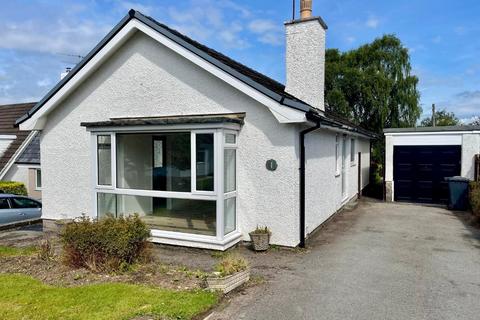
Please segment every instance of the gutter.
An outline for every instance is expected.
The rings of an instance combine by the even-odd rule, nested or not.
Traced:
[[[300,213],[300,241],[299,245],[301,248],[305,248],[305,201],[306,203],[305,194],[305,163],[306,159],[305,152],[305,136],[309,133],[315,131],[321,127],[320,120],[316,117],[310,113],[306,114],[307,119],[317,124],[313,127],[308,128],[300,132],[300,169]]]

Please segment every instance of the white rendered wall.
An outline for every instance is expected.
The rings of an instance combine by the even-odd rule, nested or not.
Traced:
[[[476,154],[480,154],[480,133],[471,133],[467,134],[462,134],[462,151],[461,174],[462,176],[470,179],[474,179],[474,173],[475,171],[474,166],[475,162],[474,157]]]
[[[137,34],[132,38],[54,111],[49,116],[41,137],[41,150],[43,177],[43,213],[46,220],[78,216],[83,213],[92,214],[93,204],[92,192],[90,136],[79,122],[102,121],[114,117],[246,112],[245,124],[241,130],[238,139],[238,184],[237,213],[239,217],[239,227],[247,241],[248,233],[258,225],[266,225],[273,230],[272,242],[279,245],[294,246],[298,244],[298,185],[299,181],[297,152],[298,133],[294,125],[280,124],[266,107],[169,50],[143,34]],[[278,170],[271,172],[264,167],[267,159],[275,159],[278,163]]]
[[[27,188],[28,188],[29,184],[29,176],[28,167],[24,166],[20,166],[16,164],[13,164],[5,175],[2,180],[7,181],[15,181],[24,183]]]
[[[336,132],[325,130],[319,130],[307,134],[305,139],[306,161],[306,234],[310,233],[322,223],[342,207],[346,202],[342,195],[342,175],[335,175],[336,160],[335,155]],[[358,152],[362,152],[362,181],[363,187],[367,185],[369,181],[370,153],[370,141],[366,139],[355,137],[356,143],[356,149],[355,164],[352,165],[350,158],[350,150],[351,136],[347,136],[346,172],[347,178],[347,194],[346,201],[356,196],[358,192]],[[342,141],[342,134],[340,134],[340,141]]]

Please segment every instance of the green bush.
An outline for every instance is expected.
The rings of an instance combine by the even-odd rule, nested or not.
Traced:
[[[480,217],[480,182],[470,182],[469,199],[473,214],[478,217]]]
[[[116,218],[108,216],[100,220],[92,220],[86,217],[83,217],[71,223],[66,224],[60,235],[63,246],[64,263],[72,267],[84,267],[94,271],[119,271],[127,269],[141,258],[148,258],[149,254],[147,238],[150,236],[150,231],[144,222],[137,215],[124,218]]]
[[[20,182],[10,181],[0,181],[0,190],[4,193],[19,195],[26,196],[27,194],[27,190],[24,184]]]

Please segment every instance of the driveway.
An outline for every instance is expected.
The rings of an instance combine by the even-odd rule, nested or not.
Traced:
[[[266,285],[258,287],[247,295],[237,295],[225,309],[212,315],[209,319],[369,319],[479,319],[480,312],[480,232],[467,226],[453,213],[442,208],[404,204],[389,204],[364,200],[356,209],[339,215],[335,220],[311,239],[309,252],[299,258],[289,269],[279,273]]]

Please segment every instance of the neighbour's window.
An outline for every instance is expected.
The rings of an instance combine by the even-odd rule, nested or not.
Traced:
[[[356,150],[355,145],[355,139],[352,138],[351,141],[351,146],[350,144],[351,149],[351,153],[350,158],[352,164],[356,163],[355,162],[355,154]]]
[[[11,198],[11,203],[13,208],[40,208],[40,204],[37,202],[33,200],[26,198]]]
[[[97,151],[98,173],[98,185],[106,185],[110,186],[112,183],[112,178],[111,169],[112,165],[111,158],[111,135],[97,135]]]
[[[41,169],[36,169],[35,172],[35,189],[37,190],[41,190],[42,186],[42,180],[41,173]]]
[[[9,209],[9,206],[7,198],[0,198],[0,209]]]
[[[336,175],[339,175],[340,173],[340,152],[340,138],[338,134],[336,135],[335,144],[335,171]]]

